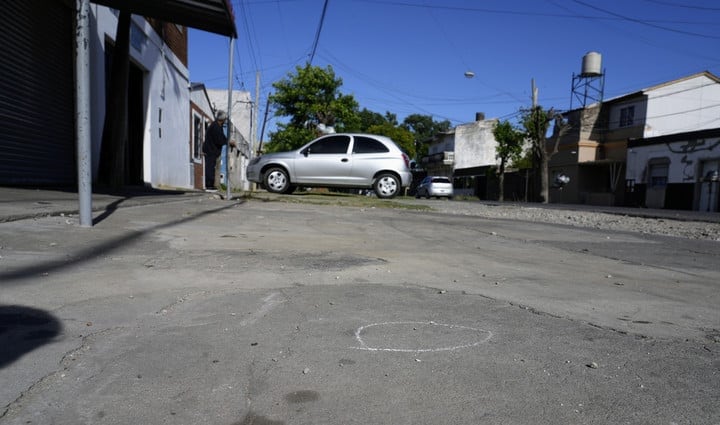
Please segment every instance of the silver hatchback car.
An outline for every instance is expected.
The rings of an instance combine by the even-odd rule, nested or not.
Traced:
[[[373,189],[379,198],[393,198],[405,187],[409,186],[412,180],[408,156],[389,138],[384,136],[365,134],[339,133],[322,136],[293,151],[264,154],[251,160],[246,171],[246,175],[249,181],[258,183],[267,190],[274,193],[292,193],[296,187],[321,187]]]

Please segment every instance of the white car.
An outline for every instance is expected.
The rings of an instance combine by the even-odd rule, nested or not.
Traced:
[[[429,198],[433,196],[438,198],[443,197],[447,197],[449,200],[453,198],[454,193],[452,181],[448,177],[440,176],[427,176],[421,181],[416,190],[416,198],[424,197]]]
[[[408,156],[388,137],[368,134],[339,133],[322,136],[293,151],[264,154],[251,160],[246,171],[247,180],[261,184],[268,192],[279,193],[292,193],[296,187],[315,187],[373,189],[378,198],[393,198],[405,187],[409,186],[412,180]]]

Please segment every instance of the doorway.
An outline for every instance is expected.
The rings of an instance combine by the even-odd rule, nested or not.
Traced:
[[[125,106],[126,126],[126,138],[122,153],[122,181],[124,186],[144,186],[143,164],[145,115],[144,88],[145,71],[131,60],[129,60],[127,90]],[[111,80],[113,53],[115,45],[108,40],[105,51],[105,95],[108,100],[112,94],[110,84]],[[103,154],[101,155],[99,167],[100,181],[107,181],[109,177],[105,174],[103,178],[103,170],[108,170],[112,168],[110,155],[105,155],[104,146],[102,146]]]
[[[134,186],[144,185],[143,167],[144,117],[144,73],[138,66],[131,62],[130,64],[128,86],[128,109],[127,113],[128,121],[128,137],[125,154],[124,179],[127,185]]]
[[[720,159],[718,160],[706,161],[702,163],[700,178],[700,192],[698,210],[706,212],[719,212],[719,202],[720,182],[717,178],[717,173],[720,173]],[[714,171],[716,177],[712,177]]]

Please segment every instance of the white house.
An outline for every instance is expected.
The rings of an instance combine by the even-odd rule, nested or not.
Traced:
[[[188,142],[190,107],[189,72],[187,67],[166,44],[144,17],[133,14],[130,35],[130,70],[128,105],[128,141],[129,163],[134,164],[127,171],[126,181],[131,184],[143,184],[161,188],[193,188],[193,178],[189,165],[191,154]],[[114,42],[119,12],[107,7],[91,4],[92,36],[90,46],[90,57],[92,126],[93,178],[97,177],[100,160],[100,156],[105,108],[105,88],[109,78],[109,69],[106,65]],[[187,27],[173,25],[172,29],[185,34]]]
[[[428,175],[440,175],[453,177],[456,195],[482,195],[486,190],[486,172],[488,168],[497,166],[496,151],[497,144],[492,131],[498,123],[497,119],[484,119],[484,115],[480,113],[476,116],[476,121],[459,125],[449,131],[437,134],[428,144],[428,155],[420,160]]]
[[[645,204],[645,191],[648,176],[643,170],[648,169],[649,164],[640,160],[637,154],[628,152],[628,141],[689,133],[720,127],[720,78],[708,72],[701,72],[568,112],[564,114],[570,125],[570,130],[560,140],[558,150],[549,161],[550,176],[562,173],[570,177],[570,183],[561,189],[551,189],[550,202],[579,203],[614,205],[634,205]],[[687,201],[689,194],[677,195],[669,193],[660,206],[659,198],[650,201],[652,205],[668,208],[691,208]],[[549,140],[554,143],[555,135]]]
[[[628,143],[628,178],[638,183],[635,188],[640,192],[640,200],[646,206],[652,208],[688,209],[719,212],[719,187],[718,174],[720,170],[720,127],[713,129],[665,135],[661,136],[636,139],[631,139]]]

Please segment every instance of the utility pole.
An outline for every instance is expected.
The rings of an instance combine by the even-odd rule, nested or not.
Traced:
[[[531,79],[532,99],[532,104],[533,110],[536,106],[537,108],[538,94],[538,90],[535,84],[535,82],[534,78],[532,79]]]
[[[230,39],[229,52],[228,86],[227,121],[226,120],[227,129],[227,133],[224,159],[225,167],[226,199],[230,200],[231,198],[229,156],[230,145],[229,144],[232,134],[232,110],[233,102],[232,104],[233,81],[232,77],[233,75],[233,69],[234,47],[235,39],[231,37]]]
[[[257,131],[258,119],[260,95],[260,74],[259,70],[256,74],[255,102],[253,104],[253,111],[252,115],[253,119],[252,124],[251,145],[251,149],[250,157],[254,156],[256,150],[257,142]]]
[[[259,155],[262,150],[262,146],[264,135],[265,127],[269,110],[269,97],[268,97],[265,110],[262,128],[260,136],[260,140],[257,153]]]

